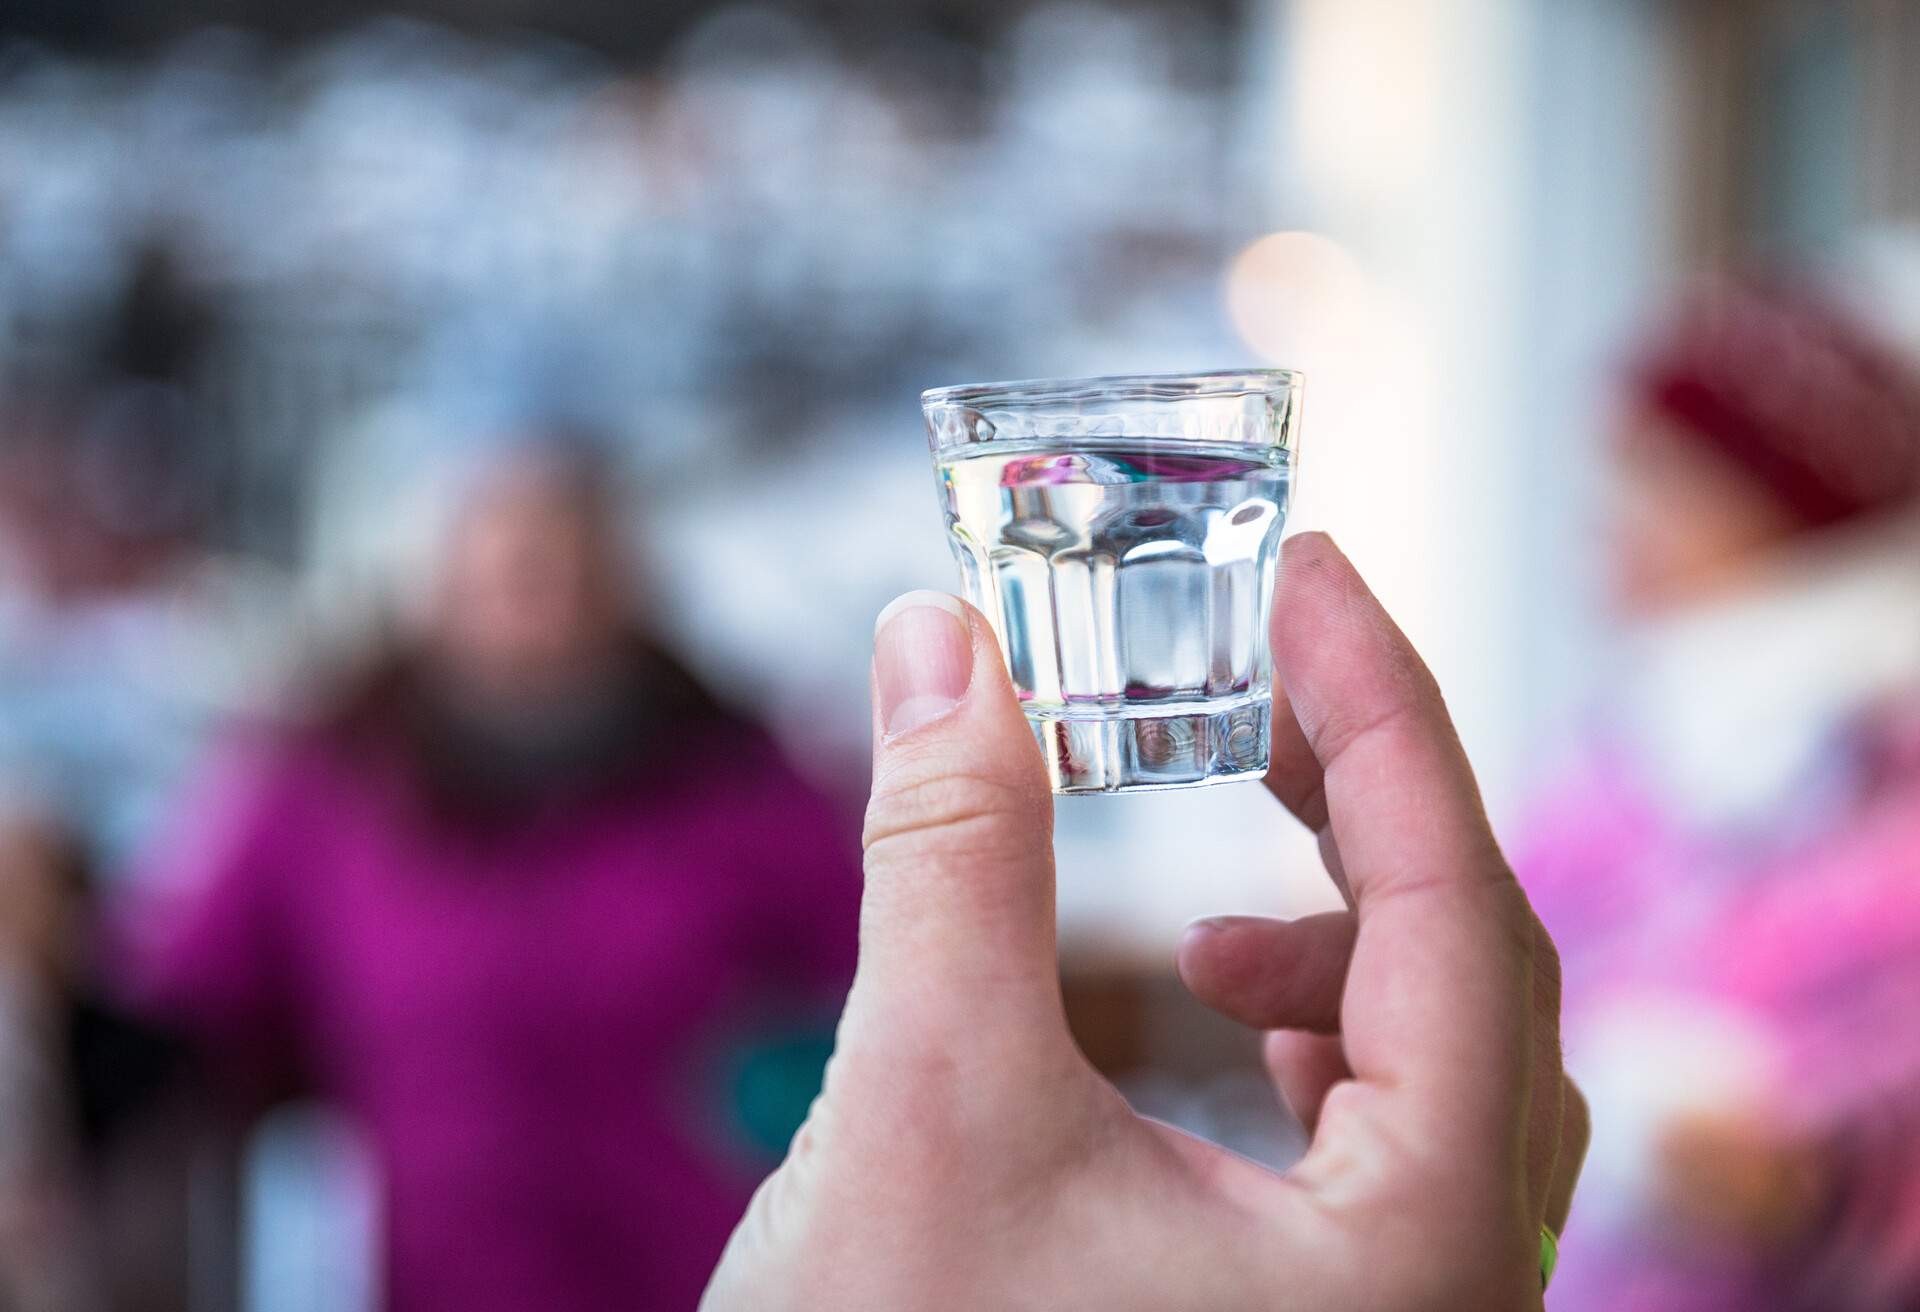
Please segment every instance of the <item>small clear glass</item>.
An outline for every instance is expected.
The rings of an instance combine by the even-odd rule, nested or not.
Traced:
[[[998,383],[932,389],[921,396],[949,538],[969,598],[991,620],[1056,793],[1105,793],[1188,787],[1262,776],[1269,758],[1271,666],[1268,626],[1277,549],[1289,502],[1299,425],[1302,379],[1293,371],[1265,370]]]

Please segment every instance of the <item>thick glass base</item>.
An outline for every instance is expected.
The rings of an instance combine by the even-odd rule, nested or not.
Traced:
[[[1263,694],[1257,698],[1222,705],[1215,709],[1170,714],[1071,718],[1058,714],[1029,715],[1029,722],[1041,747],[1053,791],[1060,794],[1115,793],[1192,787],[1262,777],[1269,766],[1271,700]]]

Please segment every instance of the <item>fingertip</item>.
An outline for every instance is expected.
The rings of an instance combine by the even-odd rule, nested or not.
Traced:
[[[874,686],[884,741],[944,717],[958,707],[972,681],[976,653],[969,623],[958,599],[943,593],[916,590],[899,597],[882,610],[876,620],[873,661]]]
[[[1344,554],[1335,542],[1331,534],[1324,530],[1304,530],[1290,535],[1284,539],[1281,546],[1283,558],[1305,561],[1315,556],[1330,555],[1345,559]]]
[[[959,598],[949,593],[925,589],[916,589],[898,596],[888,603],[875,617],[874,634],[876,639],[889,621],[904,611],[917,608],[929,608],[945,612],[964,626],[968,625],[967,608]]]
[[[1195,920],[1186,927],[1176,949],[1176,969],[1189,991],[1199,993],[1210,984],[1216,982],[1212,977],[1217,975],[1220,953],[1225,950],[1235,930],[1251,923],[1268,923],[1265,918],[1240,915],[1216,915]]]
[[[1287,539],[1277,576],[1270,634],[1276,666],[1284,684],[1305,665],[1311,666],[1324,658],[1324,646],[1330,642],[1343,647],[1357,638],[1369,646],[1378,642],[1377,631],[1386,617],[1351,561],[1327,533],[1312,530]],[[1355,623],[1370,611],[1379,612],[1367,622]]]
[[[1380,721],[1399,710],[1418,709],[1422,723],[1436,731],[1447,721],[1444,704],[1424,662],[1350,560],[1326,534],[1309,532],[1291,540],[1300,544],[1288,558],[1278,580],[1270,635],[1276,677],[1313,761],[1322,768],[1342,749],[1345,730]],[[1291,742],[1283,754],[1277,742],[1275,757],[1310,781],[1314,771]]]
[[[1363,597],[1379,605],[1353,562],[1327,532],[1315,530],[1299,533],[1285,540],[1282,551],[1282,565],[1276,587],[1281,595],[1306,593],[1306,597],[1295,596],[1289,605],[1296,607],[1304,601],[1323,600],[1350,607],[1354,598]],[[1277,606],[1276,619],[1284,612]]]
[[[1305,581],[1315,579],[1326,580],[1343,590],[1361,582],[1357,569],[1341,547],[1327,531],[1307,530],[1283,539],[1280,580],[1283,585],[1298,586]]]
[[[1216,938],[1221,928],[1219,917],[1209,917],[1194,921],[1183,930],[1175,949],[1174,962],[1176,975],[1189,992],[1194,992],[1196,979],[1202,968],[1201,964],[1208,949],[1208,944]]]
[[[1228,929],[1247,918],[1231,915],[1215,915],[1196,919],[1187,926],[1182,935],[1182,945],[1210,938]]]

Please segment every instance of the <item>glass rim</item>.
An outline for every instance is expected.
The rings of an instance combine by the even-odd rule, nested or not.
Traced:
[[[1108,400],[1173,401],[1291,393],[1298,390],[1303,380],[1302,371],[1279,368],[1162,373],[1143,373],[1019,380],[942,386],[921,392],[922,409],[962,403],[978,408],[982,402],[1015,405],[1074,403]]]

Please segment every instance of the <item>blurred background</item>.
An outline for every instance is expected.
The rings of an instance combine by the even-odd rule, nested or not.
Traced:
[[[1597,1137],[1556,1307],[1920,1308],[1920,967],[1920,560],[1909,525],[1920,457],[1920,6],[1905,0],[967,0],[706,3],[9,0],[0,31],[0,1308],[278,1309],[690,1306],[733,1217],[807,1106],[850,966],[872,615],[905,588],[952,586],[916,394],[955,381],[1281,364],[1308,375],[1296,525],[1333,530],[1437,670],[1509,850],[1567,956],[1570,1065],[1592,1094]],[[1081,1041],[1142,1108],[1278,1164],[1301,1146],[1260,1072],[1257,1042],[1186,999],[1169,967],[1175,935],[1193,915],[1336,906],[1312,845],[1257,788],[1062,801],[1058,834],[1063,972]]]

